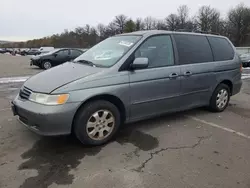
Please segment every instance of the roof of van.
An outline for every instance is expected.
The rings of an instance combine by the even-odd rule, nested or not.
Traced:
[[[178,32],[174,31],[158,30],[144,30],[142,31],[135,31],[135,32],[120,34],[123,35],[143,35],[147,36],[159,34],[180,34],[195,35],[202,35],[209,36],[222,37],[224,36],[218,35],[208,34],[204,33],[192,32]]]

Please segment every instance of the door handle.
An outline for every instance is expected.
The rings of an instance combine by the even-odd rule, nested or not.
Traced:
[[[169,78],[173,78],[171,79],[178,77],[178,74],[176,73],[171,73],[169,76]]]
[[[187,72],[184,72],[184,76],[191,76],[192,74],[193,73],[189,71],[185,71]]]

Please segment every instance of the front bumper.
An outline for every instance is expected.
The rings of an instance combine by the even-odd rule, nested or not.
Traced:
[[[39,66],[41,62],[38,60],[31,60],[30,62],[30,66],[36,65],[34,66]]]
[[[28,128],[32,131],[40,135],[46,136],[65,135],[70,134],[74,116],[80,104],[78,103],[67,103],[63,105],[51,106],[43,105],[26,100],[22,100],[17,96],[12,103],[12,110],[14,114],[18,116],[18,120]]]

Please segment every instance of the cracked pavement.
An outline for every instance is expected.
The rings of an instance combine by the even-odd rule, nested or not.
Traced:
[[[172,147],[162,148],[153,152],[150,153],[150,157],[142,163],[139,167],[135,169],[136,171],[140,172],[144,169],[148,162],[152,160],[156,154],[157,155],[160,154],[160,153],[168,150],[172,150],[187,149],[193,149],[201,144],[202,141],[206,139],[208,139],[213,135],[209,135],[211,136],[201,137],[199,138],[197,142],[198,143],[192,144],[194,145],[187,146],[183,145],[185,146]]]
[[[245,81],[241,93],[233,97],[226,111],[222,113],[212,113],[203,108],[167,115],[149,120],[123,126],[114,140],[105,145],[97,147],[90,147],[82,146],[78,141],[71,137],[40,137],[29,131],[14,118],[9,108],[9,102],[16,94],[21,83],[15,84],[1,85],[0,98],[0,188],[53,188],[57,187],[62,188],[101,188],[105,187],[120,188],[164,188],[168,187],[203,188],[233,188],[237,187],[244,188],[250,188],[250,139],[246,136],[250,136],[250,78]],[[33,70],[29,71],[28,62],[24,66],[30,74],[34,74]],[[10,68],[5,70],[0,66],[1,71],[9,75]],[[18,70],[14,70],[14,75],[22,75]]]

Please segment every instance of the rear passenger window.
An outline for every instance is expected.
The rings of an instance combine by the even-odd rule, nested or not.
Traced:
[[[75,57],[77,57],[81,55],[82,53],[80,51],[76,50],[69,50],[71,51],[71,55]]]
[[[60,56],[65,56],[69,55],[69,50],[60,50],[60,51],[56,53]]]
[[[208,37],[208,39],[211,45],[214,56],[214,60],[217,61],[232,60],[234,57],[234,51],[231,45],[226,39],[217,37]]]
[[[169,35],[161,35],[159,36],[155,36],[151,37],[148,39],[136,50],[135,54],[135,58],[140,57],[147,57],[149,60],[149,68],[161,67],[165,66],[169,66],[174,64],[174,60],[173,49],[171,39]]]
[[[211,62],[213,61],[213,57],[212,53],[211,48],[207,39],[205,36],[191,35],[175,34],[174,36],[177,47],[177,48],[179,59],[180,64],[187,64],[198,63]]]

